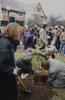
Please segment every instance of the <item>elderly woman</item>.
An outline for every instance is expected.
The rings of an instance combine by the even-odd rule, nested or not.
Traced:
[[[49,73],[48,77],[47,84],[51,85],[56,88],[61,88],[65,87],[65,63],[62,62],[58,60],[52,59],[47,60],[49,61],[44,61],[42,64],[43,67],[48,70],[48,75]]]
[[[19,43],[20,34],[21,32],[21,28],[18,24],[14,23],[10,23],[12,24],[7,25],[2,32],[2,36],[0,40],[0,100],[17,100],[17,85],[16,76],[13,74],[15,66],[14,52],[16,51],[16,48]]]

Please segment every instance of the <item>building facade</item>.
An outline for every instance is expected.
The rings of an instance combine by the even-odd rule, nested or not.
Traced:
[[[0,1],[0,22],[2,20],[2,16],[1,5],[1,0]]]
[[[42,3],[36,3],[38,4],[29,5],[26,9],[25,7],[26,15],[26,23],[29,18],[32,19],[36,16],[38,17],[41,23],[46,24],[47,22],[47,18],[43,8],[41,4]]]
[[[21,5],[18,1],[12,0],[6,0],[6,3],[5,0],[1,0],[1,14],[2,12],[1,19],[1,25],[7,25],[9,21],[10,22],[16,22],[22,26],[24,26],[25,20],[25,14],[26,14],[23,7],[22,8],[22,3]]]
[[[47,22],[47,18],[45,13],[42,7],[41,3],[38,3],[34,8],[34,17],[35,15],[38,16],[40,18],[40,22],[42,22],[44,24],[48,23]]]

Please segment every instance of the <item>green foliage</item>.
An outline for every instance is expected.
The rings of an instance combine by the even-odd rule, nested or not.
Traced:
[[[59,89],[54,89],[53,87],[53,91],[57,92],[55,93],[57,94],[53,96],[50,100],[65,100],[65,88]],[[37,55],[34,55],[32,61],[31,60],[33,69],[38,69],[36,68],[40,67],[40,64],[43,59],[42,56],[41,57],[38,53]],[[60,60],[61,61],[65,62],[65,56],[63,56],[62,54],[58,56],[56,54],[56,59]],[[23,52],[16,52],[15,55],[16,60],[17,59],[24,54],[21,53]],[[42,72],[43,75],[48,74],[46,70]]]
[[[36,70],[41,66],[41,62],[43,61],[43,57],[39,55],[35,55],[32,60],[31,63],[32,63],[32,67],[35,71]]]
[[[36,55],[34,54],[44,56],[48,54],[48,52],[46,51],[42,52],[42,51],[38,49],[34,49],[30,48],[29,50],[31,50],[33,55]]]

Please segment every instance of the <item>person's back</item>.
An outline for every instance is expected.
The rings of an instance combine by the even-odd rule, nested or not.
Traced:
[[[49,59],[50,65],[49,71],[49,75],[48,78],[47,83],[53,86],[53,87],[60,88],[65,87],[65,63],[62,62],[57,60],[51,59]]]
[[[57,73],[59,71],[63,71],[65,68],[65,63],[62,62],[58,60],[53,59],[49,59],[50,64],[49,73]]]
[[[22,69],[19,71],[20,76],[21,74],[22,73],[32,73],[33,75],[34,71],[32,68],[31,59],[32,61],[32,52],[31,51],[27,51],[24,55],[24,56],[19,57],[16,62],[16,65],[20,68]]]
[[[11,65],[11,60],[14,60],[9,57],[13,55],[9,54],[12,53],[10,51],[12,50],[12,46],[9,40],[6,38],[1,37],[0,42],[0,72],[3,73],[4,72],[5,73],[9,73],[9,69]],[[14,65],[13,67],[15,67]],[[3,71],[3,69],[4,69],[4,70]]]

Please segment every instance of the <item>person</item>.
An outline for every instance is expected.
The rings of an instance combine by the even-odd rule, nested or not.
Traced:
[[[24,27],[21,28],[22,31],[20,35],[20,39],[23,44],[24,44]]]
[[[57,53],[58,52],[56,48],[52,43],[49,47],[45,47],[45,50],[48,51],[48,56],[51,56],[54,60],[55,58],[55,53]]]
[[[51,45],[52,39],[53,41],[53,36],[52,29],[50,28],[47,35],[48,35],[48,40],[47,38],[48,44],[49,45]]]
[[[62,33],[64,30],[61,26],[58,26],[57,29],[56,38],[57,36],[56,40],[55,45],[58,51],[59,52],[61,41],[60,42],[60,37]]]
[[[36,49],[28,48],[30,49],[27,49],[24,55],[20,57],[16,60],[16,66],[19,66],[17,67],[21,69],[18,71],[18,75],[21,76],[22,79],[22,73],[25,77],[25,73],[26,75],[29,74],[36,74],[34,73],[39,74],[41,72],[41,68],[42,67],[38,66],[37,62],[39,59],[41,63],[42,58],[43,60],[46,59],[47,59],[48,53],[46,50],[43,54],[40,50]],[[34,66],[33,66],[32,62],[33,64],[33,59],[35,59]],[[34,67],[35,65],[35,69]],[[40,60],[40,58],[41,58],[41,59]],[[37,61],[37,59],[38,59],[38,60]],[[37,64],[37,65],[36,66],[36,64]]]
[[[36,25],[31,29],[33,30],[33,34],[35,34],[37,31],[39,34],[39,30],[37,25]]]
[[[45,28],[48,26],[45,24],[44,23],[43,28],[40,29],[40,43],[42,46],[41,50],[42,49],[44,49],[46,45],[47,41],[47,36]]]
[[[27,51],[24,55],[24,56],[19,57],[16,62],[16,66],[17,66],[22,69],[18,71],[19,76],[21,76],[22,72],[24,74],[31,74],[29,73],[34,74],[34,69],[33,71],[31,62],[32,58],[32,52],[31,51]]]
[[[65,87],[65,63],[62,62],[58,60],[53,59],[49,59],[49,60],[42,62],[42,67],[48,70],[48,75],[47,84],[48,84],[56,88],[61,88]]]
[[[25,42],[27,39],[30,35],[30,31],[28,27],[27,26],[25,32],[24,30],[24,34]]]
[[[21,28],[18,24],[14,23],[10,23],[12,24],[8,24],[2,31],[2,35],[0,39],[0,100],[18,100],[17,97],[17,80],[15,75],[13,74],[15,74],[14,70],[16,66],[15,65],[15,61],[14,54],[15,50],[16,52],[17,46],[19,43],[19,39],[21,31]]]
[[[35,33],[34,36],[29,36],[29,37],[26,42],[25,46],[25,50],[29,48],[35,48],[36,42],[37,44],[37,40],[39,37],[39,33]]]
[[[20,37],[21,41],[23,44],[24,46],[24,32],[23,32]]]
[[[63,32],[60,37],[61,45],[60,43],[59,55],[61,53],[63,48],[64,48],[64,55],[65,55],[65,47],[64,47],[65,45],[65,32]]]

